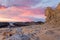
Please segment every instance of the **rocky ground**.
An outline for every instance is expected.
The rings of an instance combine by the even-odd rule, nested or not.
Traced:
[[[42,27],[39,25],[32,25],[30,26],[23,27],[11,28],[1,28],[0,31],[0,40],[60,40],[60,27],[57,28],[53,28],[49,27],[51,28],[46,27]]]

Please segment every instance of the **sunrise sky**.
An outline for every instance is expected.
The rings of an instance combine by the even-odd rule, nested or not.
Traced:
[[[7,22],[5,21],[10,22],[18,22],[16,21],[21,22],[23,22],[30,21],[28,22],[33,21],[45,21],[45,17],[46,18],[44,14],[45,13],[44,10],[46,7],[50,7],[55,8],[60,2],[60,0],[0,0],[0,22]]]

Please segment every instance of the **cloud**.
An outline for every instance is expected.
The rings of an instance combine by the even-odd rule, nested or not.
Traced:
[[[50,6],[48,7],[53,7],[57,5],[59,2],[60,4],[60,0],[55,1],[57,0],[0,0],[0,4],[8,7],[15,6],[20,6],[21,7],[22,6],[27,7],[31,9],[38,8],[44,8]]]
[[[9,6],[29,6],[34,5],[40,1],[41,0],[0,0],[0,4],[2,5]]]
[[[39,21],[42,17],[43,20],[45,17],[43,13],[44,12],[39,9],[29,10],[30,9],[25,9],[22,7],[17,7],[11,6],[13,7],[6,8],[2,9],[4,10],[0,9],[0,17],[1,19],[0,20],[4,21],[5,20],[10,21],[17,21],[21,22],[30,21],[38,21],[39,18]],[[38,12],[38,10],[39,10],[39,11]],[[3,19],[4,19],[4,20],[3,20]]]
[[[47,6],[51,7],[56,6],[59,2],[60,4],[60,0],[41,0],[41,2],[40,2],[35,5],[31,6],[31,8],[40,8],[38,7],[42,8],[49,7]]]

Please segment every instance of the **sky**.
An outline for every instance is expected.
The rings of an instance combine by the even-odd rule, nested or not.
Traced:
[[[47,7],[53,7],[53,8],[57,6],[60,2],[60,0],[0,0],[0,22],[7,22],[5,21],[10,22],[25,22],[29,21],[27,22],[36,21],[43,21],[44,22],[46,17],[45,14],[44,9]]]

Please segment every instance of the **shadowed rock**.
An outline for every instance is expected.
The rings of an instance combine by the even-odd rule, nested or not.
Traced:
[[[5,27],[6,27],[10,24],[7,22],[0,22],[0,28]]]
[[[26,35],[19,36],[22,34],[14,34],[14,35],[6,39],[7,40],[30,40],[30,38]]]
[[[29,24],[30,23],[21,22],[17,22],[13,24],[16,26],[28,26]]]
[[[56,40],[60,40],[60,35],[55,35]]]
[[[16,33],[7,37],[8,36],[5,36],[5,40],[30,40],[30,37],[29,36],[22,33],[22,29],[21,28],[17,28],[16,31]],[[7,34],[6,33],[6,35],[7,35]]]

